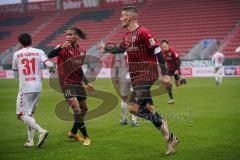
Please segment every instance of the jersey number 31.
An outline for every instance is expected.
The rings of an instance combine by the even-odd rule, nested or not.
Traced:
[[[34,75],[35,73],[35,58],[30,59],[30,60],[26,58],[23,58],[25,59],[21,59],[23,60],[21,61],[24,66],[23,70],[22,70],[24,75],[29,75],[33,73]]]

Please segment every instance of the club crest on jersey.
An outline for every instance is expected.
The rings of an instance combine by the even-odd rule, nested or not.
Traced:
[[[155,45],[155,40],[152,38],[150,38],[149,41],[151,45]]]
[[[168,56],[171,56],[171,52],[168,52]]]
[[[135,42],[136,40],[136,36],[132,36],[132,42]]]

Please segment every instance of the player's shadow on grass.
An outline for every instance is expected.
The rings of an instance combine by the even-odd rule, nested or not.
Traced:
[[[94,119],[102,116],[110,112],[116,108],[118,103],[118,98],[110,93],[98,90],[93,94],[95,95],[88,95],[86,96],[102,100],[102,103],[97,105],[99,106],[98,107],[92,110],[88,111],[85,117],[85,119],[86,121]],[[55,113],[58,118],[65,121],[74,121],[74,117],[73,113],[70,112],[69,107],[69,106],[65,100],[63,100],[56,105],[55,109]]]

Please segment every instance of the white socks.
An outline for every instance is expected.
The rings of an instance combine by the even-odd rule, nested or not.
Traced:
[[[222,82],[222,77],[224,77],[220,74],[216,73],[215,75],[215,79],[218,84],[221,84]]]
[[[34,138],[34,136],[35,130],[33,128],[29,127],[27,127],[28,135],[28,140],[29,142],[33,142]],[[34,120],[35,122],[35,119],[33,115],[31,116]]]
[[[124,119],[128,120],[128,113],[127,102],[125,102],[122,100],[121,99],[121,103],[122,115],[122,119]],[[136,116],[132,114],[131,115],[131,120],[135,123],[137,123],[137,116]]]
[[[223,73],[222,69],[219,69],[215,74],[215,79],[218,84],[221,84],[222,83]]]
[[[27,127],[28,135],[28,140],[29,142],[33,142],[35,130],[33,128],[29,127]]]
[[[215,78],[216,82],[219,82],[219,77],[217,72],[215,75]]]
[[[127,119],[128,117],[127,116],[128,112],[127,103],[122,100],[121,99],[121,103],[122,115],[122,119]]]
[[[137,116],[136,116],[132,114],[131,113],[131,118],[132,122],[137,123]]]
[[[36,132],[37,130],[39,134],[43,132],[45,130],[39,126],[35,121],[34,118],[33,118],[30,116],[26,115],[22,115],[21,118],[21,119],[24,123],[26,125],[32,129],[36,130]]]
[[[221,85],[222,81],[222,77],[223,77],[221,73],[219,76],[219,82]]]

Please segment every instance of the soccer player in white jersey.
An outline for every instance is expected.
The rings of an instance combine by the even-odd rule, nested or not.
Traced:
[[[223,72],[223,68],[224,56],[221,52],[217,51],[212,57],[212,63],[214,67],[214,71],[215,75],[216,85],[220,85],[222,82]]]
[[[131,87],[131,82],[130,78],[129,71],[126,60],[125,54],[116,54],[115,56],[114,73],[116,84],[120,84],[120,89],[121,103],[122,115],[121,124],[123,125],[127,125],[128,117],[127,98],[127,97],[132,86]],[[132,127],[136,127],[139,125],[137,121],[137,117],[135,115],[131,114],[131,121],[130,123]]]
[[[42,128],[35,120],[33,115],[35,111],[38,102],[41,94],[42,86],[41,68],[43,64],[49,68],[49,71],[54,72],[53,63],[48,61],[44,51],[31,47],[32,41],[31,35],[27,33],[22,33],[24,34],[19,35],[18,40],[23,48],[14,53],[13,58],[13,63],[12,68],[18,76],[19,80],[19,89],[17,98],[16,109],[17,118],[23,122],[27,126],[28,132],[28,139],[24,146],[27,147],[33,147],[34,143],[33,139],[35,129],[39,134],[39,140],[36,147],[40,147],[44,142],[48,135],[48,131]]]

